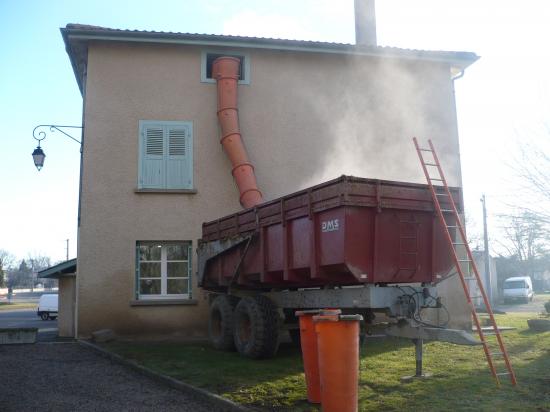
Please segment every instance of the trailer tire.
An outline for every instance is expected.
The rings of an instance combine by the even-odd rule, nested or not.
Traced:
[[[276,354],[278,347],[278,321],[277,308],[271,300],[261,295],[253,297],[246,297],[240,300],[235,310],[234,325],[234,338],[235,346],[240,354],[253,359],[268,358],[272,357]]]
[[[233,333],[234,327],[234,311],[236,304],[237,306],[238,299],[232,296],[226,295],[220,295],[214,299],[210,307],[208,327],[209,337],[212,344],[216,349],[230,351],[235,350]]]

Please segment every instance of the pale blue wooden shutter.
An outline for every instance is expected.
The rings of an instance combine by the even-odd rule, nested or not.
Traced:
[[[165,128],[161,125],[148,124],[144,123],[141,128],[140,134],[141,139],[139,188],[166,188],[166,172],[165,161],[166,157],[165,132]]]
[[[191,123],[183,123],[176,125],[166,125],[167,139],[167,145],[166,184],[167,189],[193,189],[193,171],[192,158],[193,154],[192,139],[192,128]]]
[[[188,299],[192,299],[193,290],[192,283],[193,278],[192,275],[192,259],[193,253],[192,242],[190,242],[188,248]]]

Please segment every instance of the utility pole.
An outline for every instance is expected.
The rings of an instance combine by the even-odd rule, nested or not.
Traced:
[[[488,240],[487,220],[486,203],[485,194],[483,194],[481,200],[483,208],[483,218],[484,240],[484,264],[486,284],[488,299],[491,304],[493,303],[492,290],[492,282],[490,270],[490,258]]]
[[[66,259],[68,262],[69,258],[69,239],[66,239]]]

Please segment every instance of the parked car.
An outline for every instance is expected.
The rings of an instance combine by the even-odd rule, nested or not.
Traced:
[[[521,277],[514,277],[506,279],[503,286],[503,291],[504,303],[517,300],[523,301],[526,303],[533,300],[534,295],[532,283],[531,278],[527,276]]]
[[[58,314],[58,294],[43,294],[40,298],[37,310],[37,314],[42,320],[46,320],[50,319],[53,320],[57,318]]]

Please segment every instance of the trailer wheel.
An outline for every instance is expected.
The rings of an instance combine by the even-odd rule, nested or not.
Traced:
[[[244,297],[238,304],[235,310],[235,320],[234,339],[235,345],[239,353],[245,356],[256,359],[273,357],[277,351],[278,347],[278,321],[277,310],[273,302],[264,296],[259,295],[254,297]]]
[[[235,350],[233,333],[234,327],[234,309],[238,301],[236,297],[225,295],[220,295],[214,299],[210,307],[209,320],[208,328],[210,341],[215,348],[221,350]]]

